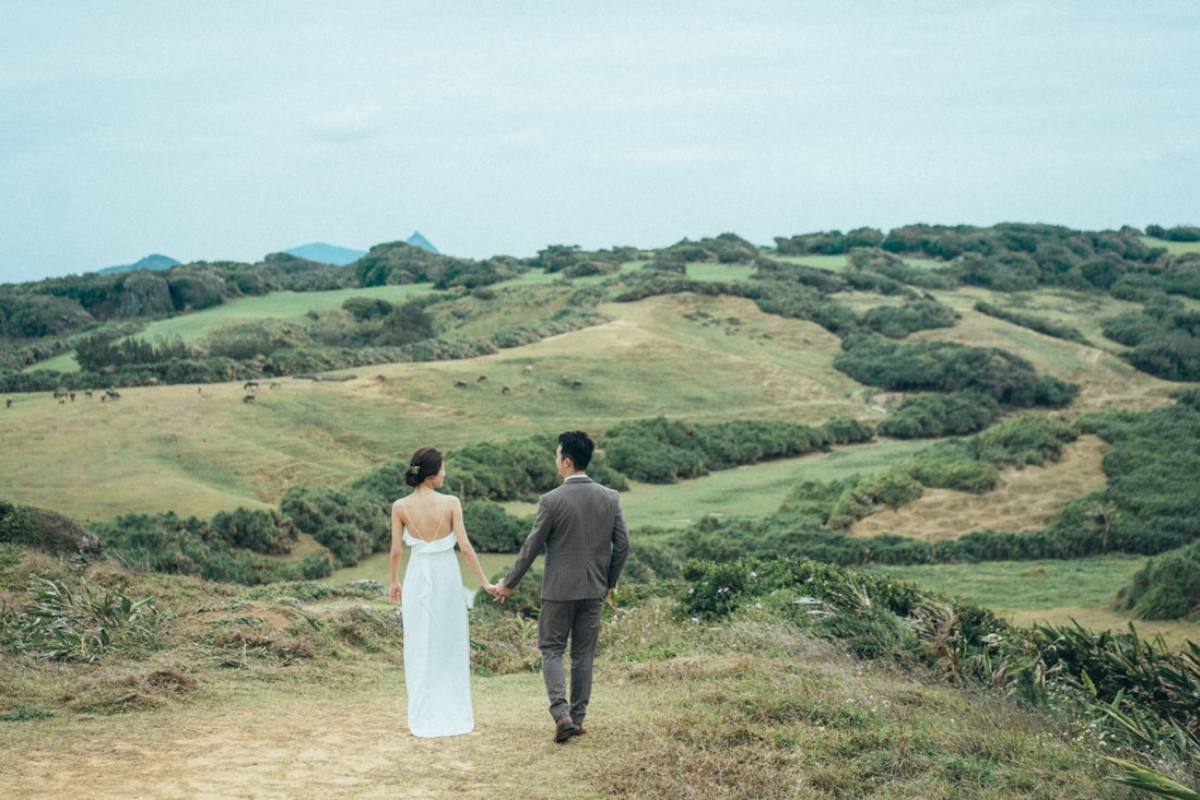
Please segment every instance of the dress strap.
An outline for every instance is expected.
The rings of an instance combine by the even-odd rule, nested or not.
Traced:
[[[440,538],[445,538],[440,536],[441,531],[446,521],[446,511],[450,503],[449,497],[443,496],[442,508],[439,523],[432,538],[427,538],[422,535],[417,528],[411,514],[408,514],[411,527],[415,538],[427,543],[436,541]],[[407,511],[407,506],[406,499],[401,501]]]

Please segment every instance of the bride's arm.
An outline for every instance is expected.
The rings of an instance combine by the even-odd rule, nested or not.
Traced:
[[[391,514],[392,526],[392,536],[390,558],[390,582],[389,597],[393,603],[400,603],[402,591],[399,581],[399,569],[401,565],[403,546],[403,521],[400,501],[396,501],[393,505]]]
[[[465,531],[463,521],[461,503],[457,497],[452,497],[452,525],[457,544],[469,566],[487,592],[492,593],[496,587],[487,578],[482,569],[481,565]]]

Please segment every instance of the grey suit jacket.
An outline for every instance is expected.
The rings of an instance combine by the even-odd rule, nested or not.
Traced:
[[[546,552],[541,599],[558,601],[603,598],[616,584],[629,552],[629,537],[617,492],[584,477],[569,479],[540,498],[537,515],[531,531],[522,546],[513,565],[503,580],[506,587],[515,587],[544,546]]]

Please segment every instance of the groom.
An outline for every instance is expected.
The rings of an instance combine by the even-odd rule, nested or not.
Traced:
[[[559,435],[555,466],[564,483],[541,497],[533,527],[508,573],[498,584],[492,595],[499,601],[506,599],[545,546],[545,558],[537,642],[542,655],[542,671],[555,724],[554,742],[562,743],[586,732],[583,724],[591,691],[594,657],[600,628],[603,602],[616,584],[629,552],[629,538],[617,492],[592,481],[585,472],[594,451],[594,443],[583,431],[570,431]],[[571,643],[571,685],[568,703],[563,657],[569,638]]]

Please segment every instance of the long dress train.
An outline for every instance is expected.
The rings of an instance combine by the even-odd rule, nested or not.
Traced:
[[[404,630],[404,663],[408,705],[408,725],[412,734],[419,737],[455,736],[471,732],[474,727],[470,685],[470,653],[467,608],[458,560],[454,552],[456,540],[453,534],[429,541],[414,538],[405,527],[403,541],[412,548],[404,579],[402,614]]]

